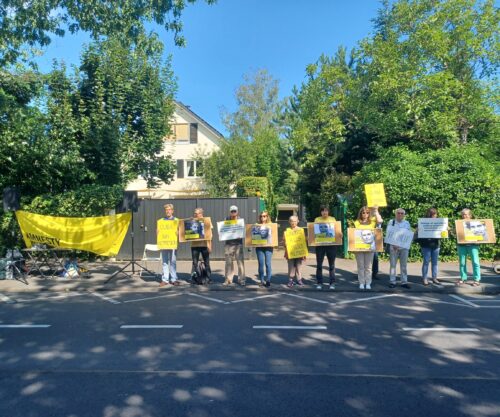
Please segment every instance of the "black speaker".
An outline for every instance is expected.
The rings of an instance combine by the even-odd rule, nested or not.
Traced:
[[[122,213],[131,211],[136,213],[140,204],[138,197],[137,191],[124,191],[123,195],[123,199],[121,203],[116,207],[116,213]]]
[[[6,187],[3,191],[3,211],[14,211],[20,209],[20,193],[18,189],[14,187]]]

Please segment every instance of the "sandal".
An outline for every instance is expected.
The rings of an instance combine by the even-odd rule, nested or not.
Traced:
[[[432,282],[435,284],[439,284],[437,285],[441,284],[439,280],[437,278],[433,278],[435,279],[432,279]]]
[[[481,285],[479,281],[472,281],[474,282],[470,285],[477,287]]]
[[[462,286],[464,282],[465,281],[459,280],[458,280],[455,285],[458,286]]]

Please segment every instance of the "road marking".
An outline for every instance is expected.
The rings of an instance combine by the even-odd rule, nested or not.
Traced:
[[[419,301],[423,300],[426,301],[437,303],[445,304],[463,307],[464,305],[463,303],[451,302],[442,301],[434,298],[423,296],[418,297],[416,296],[412,296],[404,294],[395,294],[396,296],[408,299]]]
[[[177,296],[182,294],[180,293],[170,293],[172,294],[167,294],[163,295],[150,297],[137,299],[123,301],[123,303],[129,303],[142,301],[154,299],[169,297],[172,297]]]
[[[298,295],[289,293],[278,293],[281,294],[286,295],[292,297],[308,300],[313,301],[324,304],[332,304],[328,301],[320,300],[308,297]]]
[[[16,303],[16,301],[5,295],[0,293],[0,299],[4,302],[8,304],[12,304]]]
[[[209,297],[189,292],[186,293],[186,294],[204,299],[211,301],[212,301],[223,304],[231,304],[231,302],[228,302],[214,298]]]
[[[272,294],[260,296],[252,298],[240,299],[241,300],[230,301],[230,303],[237,303],[249,301],[252,301],[265,298],[274,297],[280,295],[282,295],[278,293],[276,294]]]
[[[11,324],[0,324],[0,328],[23,328],[21,329],[28,328],[46,328],[51,327],[51,325],[43,324],[39,325],[27,324],[17,324],[19,325]]]
[[[476,328],[444,328],[440,327],[428,328],[406,328],[406,327],[401,330],[406,331],[448,331],[469,332],[479,332],[480,330]]]
[[[54,300],[58,299],[84,295],[84,293],[76,292],[78,293],[65,293],[58,295],[44,295],[29,299],[19,299],[16,301],[21,302],[29,302],[43,300]]]
[[[262,326],[256,325],[258,326],[253,326],[253,329],[279,329],[304,330],[327,330],[327,326],[264,326],[266,325]]]
[[[159,329],[157,328],[164,329],[179,329],[183,328],[183,325],[121,325],[120,328],[125,329]]]
[[[367,301],[371,300],[398,296],[398,294],[386,294],[384,295],[376,296],[372,297],[368,297],[351,300],[340,301],[335,303],[337,305],[342,304],[353,303],[363,301]]]
[[[120,304],[121,302],[114,299],[110,297],[108,297],[100,293],[96,292],[90,292],[88,293],[104,300],[109,302],[113,304]]]
[[[479,308],[481,307],[475,304],[470,301],[456,295],[452,294],[450,296],[460,301],[469,306],[477,308]]]

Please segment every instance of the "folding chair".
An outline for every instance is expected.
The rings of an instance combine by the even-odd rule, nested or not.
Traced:
[[[161,253],[156,244],[146,244],[144,248],[143,256],[141,260],[144,263],[144,267],[148,270],[149,270],[148,266],[148,262],[158,262],[161,267],[162,260],[161,257]],[[148,272],[142,269],[141,270],[139,275],[142,277],[143,273]]]

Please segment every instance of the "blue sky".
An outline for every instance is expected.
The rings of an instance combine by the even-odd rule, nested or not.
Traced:
[[[188,44],[184,49],[174,46],[171,35],[163,31],[160,35],[165,44],[165,52],[172,55],[173,69],[178,80],[177,99],[184,103],[222,133],[226,133],[220,115],[222,106],[231,112],[236,109],[234,92],[243,81],[243,75],[261,68],[267,69],[272,76],[280,82],[280,93],[282,97],[290,95],[294,85],[299,86],[304,80],[306,66],[316,61],[321,54],[333,55],[339,46],[353,47],[363,38],[369,35],[372,29],[371,19],[375,17],[380,4],[378,0],[219,0],[215,5],[209,6],[202,1],[188,6],[183,15],[184,28],[183,32]],[[38,60],[41,70],[48,71],[54,58],[62,59],[69,65],[78,63],[82,44],[88,39],[84,34],[55,38],[43,57]]]

